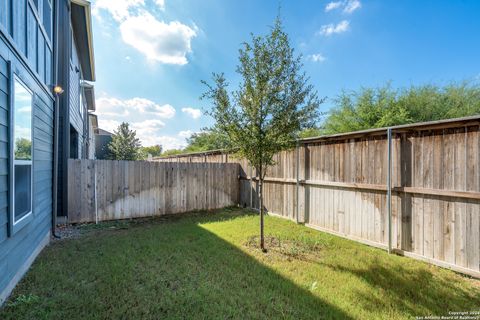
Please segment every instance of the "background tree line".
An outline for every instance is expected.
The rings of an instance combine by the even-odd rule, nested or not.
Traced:
[[[329,111],[325,113],[316,127],[304,130],[299,135],[303,138],[375,128],[461,117],[480,114],[480,83],[472,81],[465,81],[458,83],[453,83],[443,86],[429,84],[399,89],[393,88],[390,84],[375,88],[362,88],[356,91],[344,91],[332,100],[333,105]],[[146,159],[149,153],[154,157],[221,149],[228,147],[228,137],[224,134],[219,133],[214,127],[194,134],[187,140],[187,146],[183,149],[174,149],[163,151],[160,145],[149,147],[141,147],[140,142],[137,143],[138,150],[133,153],[136,159]],[[127,147],[133,140],[124,129],[119,128],[120,137],[112,141],[113,153],[121,157],[120,146],[127,142]]]
[[[399,89],[393,88],[390,84],[375,88],[362,88],[356,91],[344,91],[332,100],[333,105],[329,111],[325,113],[316,127],[303,130],[300,134],[301,138],[312,137],[327,134],[332,134],[413,123],[461,117],[480,114],[480,83],[472,81],[465,81],[458,83],[453,83],[443,86],[429,84]],[[134,160],[148,159],[148,153],[154,157],[221,149],[228,148],[228,137],[213,128],[206,129],[201,132],[193,134],[187,141],[187,146],[183,149],[174,149],[163,151],[161,146],[142,147],[139,140],[131,136],[131,130],[121,125],[116,132],[116,136],[109,147],[112,159],[123,158]],[[124,148],[127,153],[121,153]]]
[[[444,86],[434,85],[427,85],[413,86],[401,89],[395,89],[390,84],[375,88],[362,88],[356,91],[342,91],[333,101],[333,106],[328,112],[324,113],[322,118],[316,127],[303,130],[300,134],[301,138],[369,129],[421,122],[455,118],[480,114],[480,83],[472,81],[466,81],[458,83],[452,83]],[[227,137],[213,130],[205,130],[200,133],[193,134],[188,140],[186,149],[165,151],[162,155],[168,155],[212,150],[225,148],[228,144]]]

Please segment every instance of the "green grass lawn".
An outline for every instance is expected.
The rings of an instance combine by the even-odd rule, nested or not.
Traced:
[[[226,209],[211,213],[191,214],[165,219],[114,223],[83,227],[83,237],[55,242],[44,250],[0,313],[0,319],[255,319],[263,318],[318,319],[398,319],[429,315],[447,315],[449,311],[468,311],[480,309],[480,282],[437,267],[408,258],[388,254],[383,251],[313,230],[286,220],[273,217],[266,217],[269,251],[265,255],[256,246],[259,216],[240,209]]]

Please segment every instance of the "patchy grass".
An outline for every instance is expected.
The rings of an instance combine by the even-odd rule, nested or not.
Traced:
[[[258,216],[241,209],[227,209],[218,212],[184,215],[177,217],[80,227],[83,234],[81,238],[58,241],[46,248],[0,312],[0,319],[158,319],[162,318],[185,319],[248,319],[252,318],[329,319],[399,319],[430,315],[448,315],[448,311],[471,311],[480,309],[480,282],[440,268],[407,258],[388,254],[383,251],[323,233],[274,217],[266,217],[268,253],[264,254],[257,248]]]

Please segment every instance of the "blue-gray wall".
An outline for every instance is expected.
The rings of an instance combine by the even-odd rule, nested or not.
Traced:
[[[81,106],[80,96],[83,92],[80,87],[80,80],[83,79],[81,66],[78,55],[77,47],[74,40],[71,42],[71,48],[72,52],[71,56],[70,67],[69,105],[70,111],[70,122],[77,132],[79,136],[78,143],[78,158],[86,158],[87,153],[86,144],[87,133],[85,132],[88,125],[88,119],[85,102],[85,98],[82,99],[83,102]],[[83,110],[83,117],[81,110]]]
[[[66,6],[60,6],[60,25],[59,30],[66,30],[61,33],[59,59],[60,77],[64,77],[62,86],[66,89],[60,100],[60,123],[61,123],[59,135],[63,141],[59,145],[58,162],[59,166],[58,179],[58,192],[57,197],[58,203],[57,216],[68,216],[66,203],[68,198],[67,182],[68,160],[70,157],[70,125],[77,131],[78,135],[77,147],[78,153],[75,158],[86,158],[87,154],[88,128],[88,117],[86,109],[85,99],[83,99],[83,105],[80,106],[80,81],[84,78],[78,55],[78,51],[72,31],[71,21],[70,17],[71,13]],[[84,117],[81,116],[80,108],[84,109]]]
[[[110,135],[95,135],[95,151],[96,159],[107,159],[109,154],[108,148],[108,144],[112,141],[112,136]]]
[[[52,46],[45,31],[31,5],[27,0],[0,0],[0,298],[13,278],[17,276],[19,272],[49,233],[51,228],[52,206],[53,158],[53,135],[54,101],[49,88],[52,83]],[[9,151],[10,145],[8,140],[10,104],[9,106],[11,76],[8,71],[9,61],[13,71],[29,88],[34,93],[32,110],[33,122],[33,171],[33,219],[21,229],[13,234],[8,234],[10,203],[8,181],[10,172],[9,165]]]

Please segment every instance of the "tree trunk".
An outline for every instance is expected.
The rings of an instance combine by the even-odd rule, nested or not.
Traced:
[[[260,246],[262,251],[266,253],[266,250],[264,240],[264,218],[263,197],[263,176],[261,171],[260,170],[259,189],[259,199],[260,219]]]

